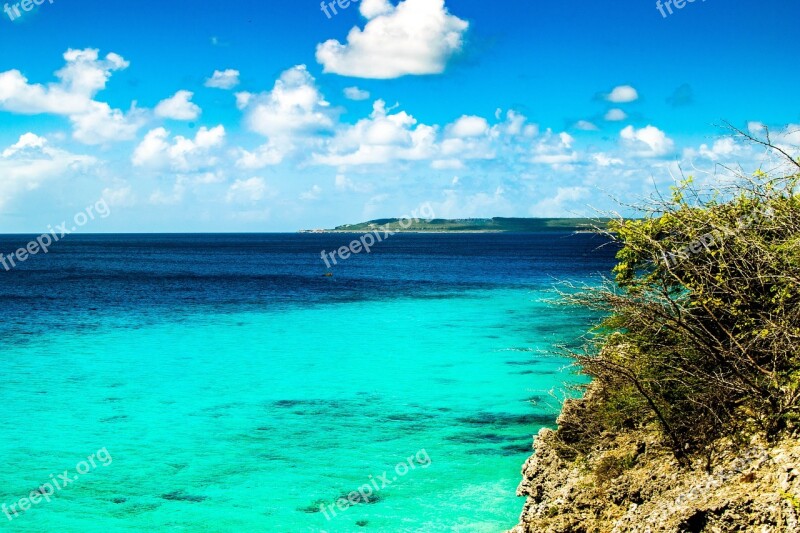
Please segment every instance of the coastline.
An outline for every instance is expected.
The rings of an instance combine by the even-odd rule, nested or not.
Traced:
[[[301,230],[296,233],[303,234],[341,234],[360,235],[377,231],[389,231],[395,234],[401,233],[412,234],[476,234],[491,233],[496,234],[511,233],[506,231],[500,230],[455,230],[451,231],[447,230],[416,230],[376,229],[368,230],[363,230]]]
[[[379,219],[353,224],[347,224],[331,228],[301,229],[298,233],[324,234],[333,233],[361,234],[379,231],[398,233],[457,233],[470,234],[493,233],[510,233],[529,234],[555,232],[594,233],[597,228],[606,229],[612,219],[564,218],[508,218],[496,217],[494,218],[459,219],[401,219],[393,218]]]
[[[715,443],[714,465],[710,469],[705,458],[696,458],[689,467],[680,465],[668,448],[661,443],[652,428],[639,428],[603,434],[590,451],[576,454],[573,447],[586,431],[586,418],[591,416],[604,392],[592,383],[583,399],[566,401],[557,422],[558,430],[542,429],[534,439],[535,450],[522,467],[522,478],[516,494],[526,499],[519,524],[505,533],[602,533],[609,532],[662,533],[764,531],[800,531],[800,501],[792,495],[800,493],[800,436],[799,432],[772,442],[756,432],[741,440],[721,439]],[[783,524],[786,529],[775,528],[776,524]]]

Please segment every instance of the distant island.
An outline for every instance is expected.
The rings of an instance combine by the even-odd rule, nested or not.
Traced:
[[[396,232],[418,233],[422,232],[441,233],[529,233],[552,231],[590,231],[598,226],[606,228],[611,219],[567,218],[508,218],[496,217],[494,218],[459,219],[434,219],[430,220],[416,219],[411,220],[394,218],[378,219],[360,223],[343,225],[330,229],[304,230],[300,233],[360,233],[381,230]]]

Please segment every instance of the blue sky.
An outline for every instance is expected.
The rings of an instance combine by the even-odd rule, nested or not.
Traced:
[[[755,169],[759,153],[717,127],[724,120],[755,133],[769,127],[775,139],[791,148],[800,143],[797,69],[799,4],[782,0],[698,0],[664,17],[651,0],[591,1],[361,0],[327,18],[318,1],[128,1],[46,0],[28,12],[12,1],[0,16],[0,203],[0,232],[39,232],[104,197],[113,213],[85,231],[292,231],[409,213],[428,202],[439,217],[532,216],[572,216],[619,208],[615,201],[632,202],[668,185],[681,168],[709,172],[735,162]]]

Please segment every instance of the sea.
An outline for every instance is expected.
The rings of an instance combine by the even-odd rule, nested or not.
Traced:
[[[610,274],[616,250],[598,235],[563,231],[528,234],[397,234],[328,268],[320,255],[347,246],[357,234],[71,235],[9,271],[0,268],[0,458],[0,530],[15,532],[501,532],[516,525],[524,500],[516,496],[522,464],[532,452],[532,438],[542,427],[553,427],[563,399],[575,394],[583,379],[558,347],[576,345],[598,317],[588,311],[558,305],[558,289],[563,283],[594,284]],[[26,245],[34,236],[0,235],[0,251],[8,254]]]

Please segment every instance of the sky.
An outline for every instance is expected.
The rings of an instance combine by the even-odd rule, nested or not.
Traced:
[[[0,173],[0,233],[37,233],[101,201],[110,207],[110,216],[87,223],[85,232],[268,232],[330,227],[377,218],[407,216],[428,205],[438,218],[595,216],[625,208],[669,187],[681,172],[711,176],[736,163],[749,173],[761,165],[761,152],[721,127],[725,121],[796,151],[800,141],[800,71],[797,67],[800,2],[781,0],[612,1],[472,0],[365,0],[321,5],[319,0],[268,1],[260,0],[115,0],[25,0],[0,6]]]

